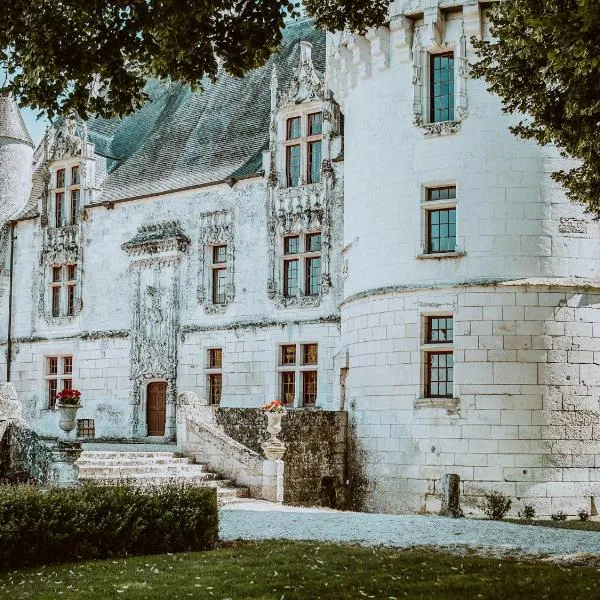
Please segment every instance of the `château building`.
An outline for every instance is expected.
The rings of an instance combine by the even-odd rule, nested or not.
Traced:
[[[362,36],[345,32],[325,35],[305,19],[288,25],[281,50],[265,66],[238,80],[224,73],[198,93],[178,84],[148,83],[149,102],[135,114],[119,120],[59,121],[35,150],[12,98],[0,98],[0,222],[7,221],[0,233],[0,376],[15,383],[28,421],[40,435],[58,436],[56,393],[66,387],[79,388],[85,401],[78,422],[80,438],[174,439],[179,394],[190,391],[220,407],[253,408],[279,398],[292,410],[346,412],[354,454],[346,477],[360,479],[365,509],[392,512],[435,510],[439,503],[439,478],[446,473],[460,474],[466,505],[490,488],[535,505],[539,514],[591,506],[600,489],[600,259],[600,226],[549,177],[564,162],[556,150],[518,139],[507,129],[519,119],[502,113],[500,100],[469,76],[469,62],[476,59],[470,39],[490,36],[486,5],[475,0],[395,0],[387,24]]]

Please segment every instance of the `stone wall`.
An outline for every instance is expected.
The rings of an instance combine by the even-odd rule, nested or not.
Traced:
[[[475,512],[482,493],[494,488],[512,497],[515,513],[524,501],[533,504],[539,514],[547,515],[560,509],[573,515],[580,506],[590,508],[590,497],[600,497],[600,464],[597,459],[600,428],[600,293],[581,289],[548,287],[540,284],[536,286],[487,286],[395,292],[351,301],[343,306],[342,339],[349,351],[348,402],[367,479],[365,488],[367,509],[381,511],[436,511],[439,506],[439,478],[446,473],[458,473],[463,481],[463,499],[468,511]],[[454,399],[432,401],[423,397],[424,314],[453,314],[454,318]]]
[[[297,410],[287,412],[283,420],[281,433],[278,437],[287,444],[287,450],[284,457],[285,465],[285,487],[284,502],[292,504],[317,505],[322,504],[345,508],[351,503],[351,486],[346,486],[347,475],[347,412]],[[262,455],[261,443],[266,439],[266,418],[260,409],[245,409],[222,408],[214,410],[216,422],[229,436]]]

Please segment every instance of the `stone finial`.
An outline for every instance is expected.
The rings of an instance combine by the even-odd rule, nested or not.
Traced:
[[[11,383],[0,384],[0,421],[7,420],[22,420],[22,406],[18,398],[15,386]]]

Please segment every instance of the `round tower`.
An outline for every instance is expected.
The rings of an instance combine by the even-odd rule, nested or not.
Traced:
[[[362,37],[346,33],[329,36],[329,84],[345,115],[344,299],[341,305],[342,343],[348,357],[346,403],[354,425],[365,487],[365,508],[380,511],[438,511],[442,476],[458,473],[465,512],[476,511],[482,496],[492,488],[512,498],[515,512],[528,502],[543,516],[561,510],[574,515],[580,506],[592,512],[600,500],[600,463],[597,458],[600,422],[600,227],[580,206],[571,204],[549,173],[564,166],[556,150],[515,138],[508,129],[519,119],[502,113],[500,100],[489,93],[484,82],[469,78],[468,63],[476,59],[470,39],[490,36],[486,4],[469,0],[448,10],[441,0],[392,3],[390,24]]]
[[[31,188],[33,155],[33,143],[24,122],[19,109],[13,97],[8,95],[0,95],[0,227],[24,208],[29,198]]]

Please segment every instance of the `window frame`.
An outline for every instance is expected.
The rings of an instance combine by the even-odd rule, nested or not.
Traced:
[[[459,189],[456,182],[437,183],[422,185],[421,210],[422,208],[422,232],[421,257],[433,257],[456,256],[462,254],[458,247],[459,232],[458,211],[458,205]],[[430,221],[432,213],[445,210],[455,210],[454,237],[454,246],[452,250],[442,250],[436,251],[432,250],[431,241],[431,228]],[[454,189],[454,197],[441,199],[430,199],[431,193],[436,190],[441,190],[444,189]]]
[[[57,354],[44,355],[44,365],[45,402],[47,410],[55,410],[57,404],[56,399],[56,395],[64,389],[73,389],[73,383],[74,372],[73,363],[73,356],[71,353],[67,354]],[[50,360],[56,360],[56,373],[51,373],[50,364]],[[54,382],[54,391],[52,388]]]
[[[322,108],[316,106],[312,106],[283,115],[283,129],[285,133],[282,156],[285,188],[296,187],[307,184],[321,183],[321,166],[323,159],[323,125],[324,121]],[[292,148],[299,147],[298,162],[298,177],[296,182],[292,179],[291,162]],[[311,162],[311,150],[316,143],[320,143],[319,164],[315,171]],[[320,131],[312,134],[310,130],[311,117],[321,114]],[[300,127],[299,136],[295,137],[290,137],[291,122],[299,118]]]
[[[318,297],[322,294],[323,280],[322,231],[309,231],[307,232],[284,235],[282,238],[283,251],[282,256],[282,294],[284,298],[294,298],[299,296]],[[315,293],[311,291],[310,271],[309,267],[310,261],[319,259],[319,272],[320,276]],[[297,287],[296,294],[289,294],[289,282],[288,265],[293,262],[297,264]],[[298,238],[298,251],[294,253],[286,253],[287,241],[293,238]],[[309,250],[309,240],[316,236],[320,236],[319,250]]]
[[[428,92],[427,96],[428,108],[427,112],[429,124],[451,122],[456,121],[456,55],[454,49],[450,49],[442,52],[428,52],[428,77],[427,81],[428,85]],[[434,99],[439,96],[435,96],[435,88],[434,75],[435,71],[434,66],[435,59],[452,56],[452,80],[447,80],[447,82],[452,84],[452,94],[447,94],[452,100],[447,109],[451,118],[438,120],[434,117],[436,112]]]
[[[51,214],[53,214],[54,224],[55,228],[76,225],[79,220],[79,212],[81,204],[82,191],[81,182],[81,163],[69,164],[63,164],[55,168],[54,177],[55,186],[52,196],[51,195],[53,204]]]
[[[421,345],[422,365],[422,373],[421,396],[423,400],[440,401],[456,400],[454,382],[454,313],[446,311],[441,312],[429,313],[421,315],[422,323]],[[452,359],[452,379],[449,387],[451,388],[449,394],[436,394],[432,393],[432,385],[431,374],[432,366],[431,362],[433,356],[442,356],[445,355],[451,355]],[[432,320],[441,318],[452,319],[452,328],[453,336],[451,340],[437,341],[433,341],[430,334],[432,330]],[[445,380],[447,387],[450,380]]]
[[[219,406],[221,403],[223,395],[223,347],[208,347],[206,351],[207,368],[205,369],[206,373],[206,386],[207,399],[210,406]],[[219,363],[213,362],[214,353],[218,352],[220,359]],[[218,390],[218,398],[215,402],[215,389],[219,389]],[[219,381],[218,388],[215,387],[215,381]]]
[[[317,406],[319,398],[319,344],[315,341],[303,341],[301,342],[283,342],[277,345],[276,369],[277,373],[277,386],[279,398],[287,408],[300,408],[313,407]],[[314,373],[316,390],[313,402],[306,402],[306,383],[307,373]],[[284,400],[284,387],[286,383],[286,377],[292,377],[294,384],[294,397],[293,402],[286,404]],[[284,363],[284,347],[295,347],[295,359],[293,363]],[[307,363],[305,360],[305,349],[311,346],[316,346],[316,362]]]
[[[49,299],[50,313],[53,318],[68,317],[73,317],[77,316],[78,308],[78,267],[77,263],[70,263],[54,264],[49,265],[50,280],[49,285]],[[59,280],[54,276],[59,273]],[[71,269],[74,269],[71,276]]]
[[[227,256],[228,246],[226,243],[218,243],[210,246],[210,255],[211,259],[210,268],[210,295],[212,304],[216,306],[223,306],[227,304],[228,266],[228,254]],[[217,253],[220,248],[224,248],[224,260],[217,260]]]

